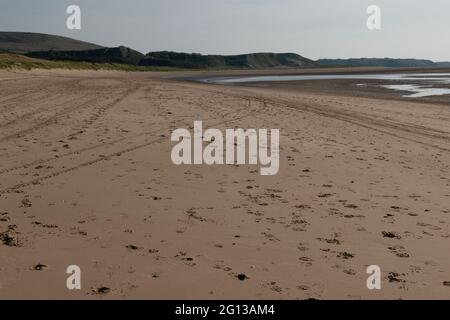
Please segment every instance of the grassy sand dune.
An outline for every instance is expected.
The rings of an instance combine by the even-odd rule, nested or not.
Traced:
[[[175,70],[174,68],[166,67],[145,67],[114,63],[96,63],[73,61],[53,61],[34,58],[19,54],[11,53],[0,53],[0,69],[21,69],[25,70],[38,69],[57,69],[80,70],[106,70],[129,71],[164,71]]]

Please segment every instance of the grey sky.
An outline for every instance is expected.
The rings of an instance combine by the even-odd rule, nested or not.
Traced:
[[[232,54],[254,52],[295,52],[312,59],[323,58],[374,57],[425,58],[435,60],[450,60],[450,0],[239,0],[34,0],[0,0],[0,31],[24,31],[48,33],[67,36],[108,46],[126,45],[145,53],[150,51],[167,50],[216,54]],[[66,7],[71,4],[79,4],[82,10],[82,31],[66,30]],[[382,10],[382,31],[371,31],[366,28],[366,8],[371,4],[379,5]]]

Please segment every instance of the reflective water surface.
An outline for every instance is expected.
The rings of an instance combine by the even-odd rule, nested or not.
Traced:
[[[416,98],[421,97],[450,94],[450,88],[446,87],[439,87],[439,85],[446,85],[450,84],[450,73],[396,73],[394,74],[340,74],[301,75],[281,75],[259,76],[226,77],[216,78],[209,78],[201,80],[204,82],[219,84],[234,84],[251,83],[270,82],[293,81],[331,80],[384,80],[390,83],[379,86],[388,89],[401,91],[410,93],[402,95],[405,97]],[[356,86],[364,87],[365,83],[361,83]],[[398,84],[392,84],[392,81],[398,82]]]

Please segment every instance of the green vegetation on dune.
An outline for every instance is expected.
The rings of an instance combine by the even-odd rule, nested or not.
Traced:
[[[232,68],[237,69],[276,68],[297,68],[312,67],[316,66],[316,62],[293,53],[257,53],[237,55],[204,55],[193,53],[193,54],[164,51],[148,53],[140,63],[140,65],[149,66],[168,66],[180,68],[201,69],[228,69]]]
[[[46,68],[89,69],[138,70],[197,69],[252,69],[275,68],[301,68],[318,66],[314,61],[293,53],[258,53],[235,55],[208,55],[181,53],[164,51],[158,52],[152,52],[145,55],[132,49],[125,47],[106,48],[98,45],[77,40],[59,36],[35,33],[15,32],[0,32],[0,52],[20,54],[21,56],[9,56],[3,55],[0,60],[0,68]]]
[[[144,54],[126,47],[121,46],[121,47],[78,51],[47,51],[31,52],[26,55],[28,56],[43,59],[58,61],[79,61],[97,63],[118,63],[131,65],[135,66],[139,65],[140,61],[144,58]]]
[[[296,54],[288,53],[283,54],[267,53],[259,53],[229,56],[192,54],[172,52],[153,52],[145,55],[124,46],[115,48],[105,48],[92,50],[74,51],[49,51],[31,52],[26,55],[31,57],[56,61],[79,61],[99,63],[121,63],[136,66],[153,67],[168,67],[184,69],[241,69],[274,68],[295,68],[312,67],[316,66],[314,62]]]
[[[108,70],[115,71],[113,70],[122,71],[168,71],[175,70],[174,68],[160,67],[143,67],[117,63],[96,63],[77,61],[52,61],[34,58],[18,54],[6,53],[0,53],[0,69],[21,69],[25,70],[38,69],[62,69],[85,70]]]
[[[434,62],[430,60],[416,59],[369,58],[347,59],[322,59],[315,61],[294,53],[272,53],[268,52],[233,55],[205,55],[194,53],[188,53],[164,51],[152,52],[145,55],[135,50],[123,46],[112,48],[107,48],[94,44],[64,37],[46,34],[17,32],[0,32],[0,68],[20,68],[24,69],[41,68],[87,69],[94,70],[111,70],[144,71],[184,69],[212,70],[245,69],[304,68],[325,67],[397,67],[446,68],[450,67],[450,62]]]

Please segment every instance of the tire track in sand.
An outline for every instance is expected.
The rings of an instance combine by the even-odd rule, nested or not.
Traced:
[[[118,156],[147,147],[151,145],[167,141],[167,136],[164,135],[153,140],[142,143],[111,153],[96,158],[65,169],[59,170],[41,177],[6,188],[0,191],[0,196],[7,193],[11,193],[19,189],[33,185],[38,185],[42,182],[55,177],[86,167],[93,165],[100,162],[109,160],[113,157]],[[214,123],[210,126],[218,126],[243,119],[254,115],[263,109],[268,108],[268,104],[264,100],[262,103],[259,101],[263,106],[239,116],[234,117],[230,119],[225,119]],[[247,110],[251,104],[252,100],[246,98],[242,98],[248,102],[247,106],[243,108]],[[191,126],[193,125],[187,122],[181,122],[180,126]],[[157,131],[159,134],[160,130]]]

